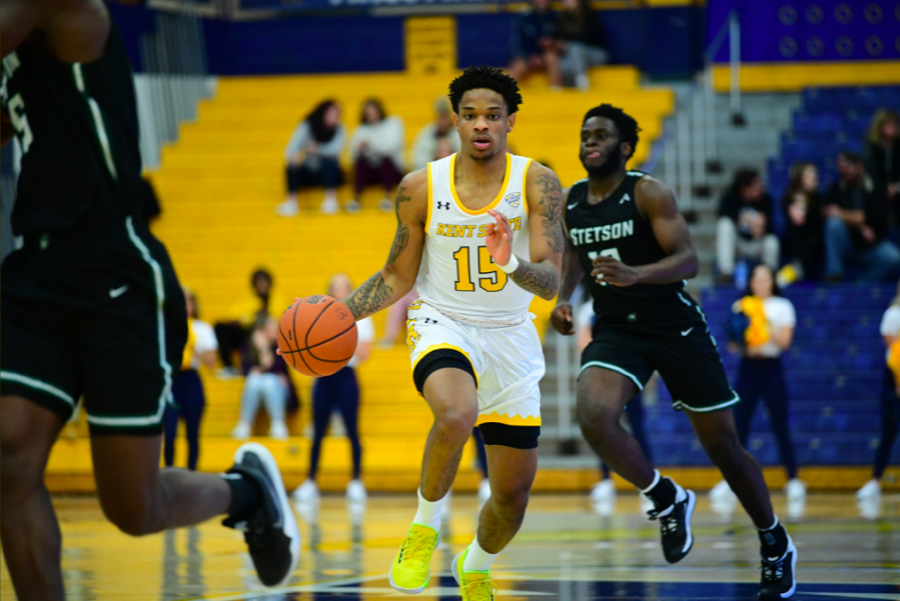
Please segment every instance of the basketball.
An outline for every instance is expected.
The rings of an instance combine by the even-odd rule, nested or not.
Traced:
[[[358,336],[357,326],[352,314],[345,305],[330,296],[322,295],[314,295],[297,300],[289,306],[280,319],[278,334],[278,345],[282,355],[288,364],[301,373],[310,376],[325,376],[333,374],[346,366],[356,351]]]

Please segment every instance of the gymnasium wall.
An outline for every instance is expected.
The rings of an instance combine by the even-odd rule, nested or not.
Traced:
[[[741,88],[747,91],[795,91],[807,86],[836,85],[871,85],[900,83],[900,4],[895,0],[803,0],[788,2],[781,0],[710,0],[707,9],[707,39],[712,40],[734,10],[738,11],[741,27]],[[723,90],[728,86],[727,62],[729,46],[727,41],[713,58],[719,65],[716,69],[716,87]]]

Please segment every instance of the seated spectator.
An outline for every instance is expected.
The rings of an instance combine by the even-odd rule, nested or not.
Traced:
[[[557,32],[557,16],[549,9],[549,0],[532,0],[532,10],[516,17],[512,24],[510,42],[512,59],[508,71],[511,76],[521,83],[530,72],[546,71],[552,88],[559,88],[562,83],[560,69],[560,44]]]
[[[175,439],[177,435],[178,421],[184,419],[188,446],[188,458],[187,465],[189,470],[196,470],[199,457],[199,429],[205,405],[205,393],[198,371],[201,364],[209,368],[214,367],[218,344],[212,327],[199,319],[199,310],[197,301],[193,292],[185,287],[183,291],[185,296],[188,322],[188,339],[184,350],[182,364],[178,373],[173,376],[172,387],[172,403],[166,406],[164,424],[165,434],[164,453],[165,465],[170,468],[174,462]]]
[[[867,135],[862,157],[866,172],[872,179],[876,194],[886,199],[888,210],[888,228],[895,231],[895,235],[891,237],[895,244],[900,242],[900,237],[896,231],[900,226],[900,119],[895,111],[881,108],[873,117]]]
[[[383,337],[378,341],[378,347],[384,349],[388,349],[393,347],[401,331],[406,328],[408,318],[409,306],[420,297],[414,287],[406,295],[396,302],[388,309],[385,321],[385,329]]]
[[[348,202],[346,208],[352,212],[358,209],[362,191],[366,186],[379,184],[383,187],[385,196],[379,203],[379,208],[385,212],[393,212],[393,203],[390,198],[394,187],[398,185],[404,176],[400,169],[403,164],[404,146],[404,124],[399,116],[387,116],[381,102],[375,99],[369,99],[364,104],[361,123],[353,133],[351,141],[351,157],[354,165],[355,175],[354,187],[355,199]]]
[[[286,407],[292,388],[285,360],[276,352],[278,324],[276,320],[268,315],[260,314],[250,335],[250,346],[245,358],[244,365],[245,381],[241,399],[239,420],[231,434],[234,439],[245,440],[251,436],[252,428],[261,402],[265,407],[270,419],[269,437],[279,440],[287,439],[289,435],[285,420]]]
[[[595,13],[591,10],[588,0],[563,0],[563,12],[560,14],[557,29],[562,42],[563,53],[560,64],[562,81],[564,85],[576,87],[583,91],[589,90],[590,86],[588,71],[590,67],[602,65],[609,61],[609,53],[605,48],[600,24]]]
[[[837,162],[839,178],[831,187],[823,199],[823,214],[825,218],[824,234],[826,257],[826,279],[833,281],[845,280],[847,263],[855,263],[860,269],[859,279],[863,281],[884,281],[892,278],[900,267],[900,249],[887,239],[887,208],[885,199],[876,195],[873,183],[864,170],[861,160],[856,154],[845,151],[838,154]]]
[[[766,192],[758,171],[751,169],[745,169],[737,172],[730,190],[721,200],[716,236],[717,260],[720,283],[732,283],[734,276],[736,258],[761,261],[774,270],[778,267],[780,243],[773,231],[773,200]]]
[[[333,214],[338,211],[337,190],[343,179],[339,159],[345,140],[345,131],[340,122],[340,107],[334,100],[326,100],[319,104],[295,129],[285,149],[288,195],[287,199],[276,208],[277,213],[291,218],[299,213],[298,192],[305,187],[325,186],[325,197],[320,209],[324,214]]]
[[[856,494],[858,501],[879,501],[881,494],[881,480],[889,463],[900,426],[900,341],[900,285],[897,294],[883,316],[880,326],[880,332],[887,351],[887,357],[882,377],[881,400],[881,432],[874,462],[872,478]]]
[[[220,358],[224,367],[216,374],[222,378],[236,377],[240,374],[234,365],[235,355],[246,347],[249,333],[260,314],[270,315],[279,318],[288,305],[283,299],[272,292],[273,280],[271,275],[267,270],[260,268],[251,275],[251,286],[252,292],[250,296],[235,303],[229,310],[230,319],[216,324],[214,329],[218,342]]]
[[[789,262],[778,274],[779,285],[784,285],[800,280],[812,278],[818,271],[823,257],[821,201],[818,190],[820,181],[817,167],[813,163],[801,162],[792,166],[790,172],[790,184],[782,200],[782,208],[785,212],[787,227],[784,240],[787,250]]]
[[[311,447],[308,477],[293,494],[294,500],[302,504],[316,503],[320,497],[316,481],[322,444],[334,412],[340,412],[351,448],[352,468],[352,478],[346,489],[346,498],[352,502],[363,502],[368,495],[361,479],[361,465],[362,451],[358,427],[360,391],[356,368],[368,359],[375,334],[374,325],[370,316],[357,322],[358,334],[357,348],[348,365],[332,375],[317,378],[313,388],[313,416],[314,434]],[[344,273],[333,275],[328,286],[327,294],[341,301],[354,291],[350,278]]]
[[[435,121],[422,128],[416,136],[413,146],[411,158],[411,170],[424,169],[428,163],[445,157],[460,151],[460,139],[457,131],[453,124],[451,114],[452,109],[446,97],[440,97],[435,103]]]

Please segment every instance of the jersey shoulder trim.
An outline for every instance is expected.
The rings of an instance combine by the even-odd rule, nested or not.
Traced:
[[[530,213],[527,197],[527,179],[530,168],[533,163],[533,159],[522,157],[525,158],[525,164],[523,168],[521,190],[523,206],[527,217]]]
[[[485,214],[488,210],[495,209],[503,199],[506,189],[508,185],[512,168],[512,155],[506,152],[506,165],[504,177],[500,190],[492,202],[488,205],[478,210],[472,210],[466,207],[459,199],[455,185],[455,169],[456,157],[459,153],[449,156],[450,161],[449,166],[449,185],[454,201],[459,209],[466,214],[475,216]]]
[[[433,198],[432,162],[429,162],[426,167],[427,173],[427,186],[426,215],[425,234],[427,235],[430,230],[430,226],[433,212],[432,208]]]
[[[630,176],[641,177],[647,174],[641,171],[632,170],[627,172],[627,175]]]

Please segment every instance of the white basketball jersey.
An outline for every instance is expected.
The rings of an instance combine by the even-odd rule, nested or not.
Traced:
[[[456,154],[428,164],[428,206],[424,252],[415,287],[423,301],[450,316],[476,322],[523,321],[534,295],[519,287],[494,262],[485,244],[487,225],[496,222],[486,211],[492,209],[507,216],[513,229],[513,254],[526,261],[530,261],[528,211],[525,193],[525,182],[531,159],[507,154],[506,170],[501,190],[489,205],[476,211],[466,208],[458,198],[454,184],[454,169]]]

